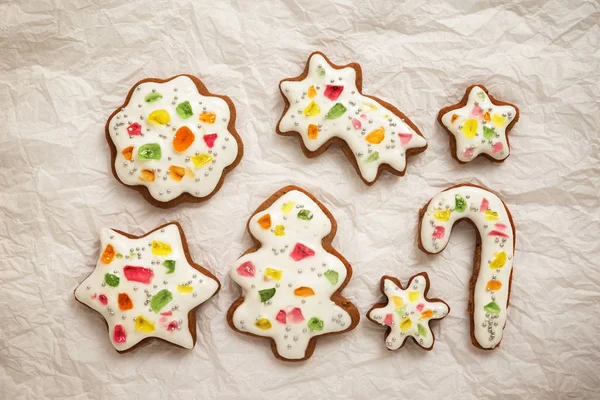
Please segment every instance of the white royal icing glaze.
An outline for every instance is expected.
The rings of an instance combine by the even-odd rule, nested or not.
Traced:
[[[201,198],[209,195],[214,191],[220,180],[224,169],[235,161],[239,151],[236,139],[228,129],[230,118],[230,110],[228,104],[219,97],[201,95],[193,81],[188,76],[179,76],[165,83],[143,82],[136,87],[128,103],[109,120],[109,135],[117,150],[115,169],[120,180],[127,185],[142,185],[147,187],[153,198],[162,202],[170,201],[185,193]],[[181,153],[174,150],[173,142],[177,130],[186,125],[195,137],[191,146]],[[151,160],[141,159],[138,153],[140,146],[149,143],[159,143],[162,152],[160,160]],[[170,117],[170,122],[162,124],[149,121],[150,114],[157,110],[166,110]],[[189,169],[180,181],[175,180],[168,172],[170,165]],[[185,119],[176,112],[177,106],[188,100],[193,114]],[[198,155],[209,155],[212,160],[197,167],[192,158]],[[142,180],[143,169],[155,171],[155,181]],[[215,113],[214,123],[200,121],[201,113]],[[121,152],[129,146],[133,146],[133,159],[129,162]],[[141,135],[130,135],[129,128],[134,123],[141,125]],[[152,93],[158,93],[163,97],[149,103],[145,101],[145,97]],[[204,141],[204,135],[218,134],[216,139],[213,143]]]
[[[238,330],[260,336],[272,338],[276,344],[278,354],[287,359],[300,359],[304,357],[311,338],[327,333],[345,331],[352,323],[351,316],[342,308],[332,301],[331,297],[343,283],[347,275],[347,269],[341,260],[324,249],[321,241],[332,229],[331,221],[315,202],[302,192],[293,190],[280,197],[267,209],[258,213],[251,218],[249,225],[251,233],[263,246],[255,252],[244,255],[231,268],[230,275],[242,288],[243,303],[238,306],[233,315],[233,324]],[[312,250],[316,253],[297,262],[291,256],[298,242]],[[251,262],[255,267],[254,276],[245,276],[238,273],[238,268],[246,262]],[[261,302],[259,290],[276,288],[276,294],[266,302]],[[301,287],[306,287],[314,290],[314,295],[306,297],[295,295],[295,290]],[[314,316],[323,322],[322,330],[311,330],[309,321]],[[302,321],[290,323],[294,308],[300,308],[303,317]],[[281,271],[280,281],[265,275],[267,268]],[[258,221],[268,213],[272,224],[265,230]],[[297,217],[298,212],[312,212],[312,219],[304,220]],[[255,325],[264,319],[268,320],[271,327],[267,329],[261,329]],[[286,324],[277,320],[281,309],[286,313]],[[277,225],[285,226],[284,236],[276,236]],[[328,279],[337,273],[337,282],[333,283]],[[286,213],[281,209],[284,204],[292,208]]]
[[[464,107],[447,112],[442,117],[442,123],[453,135],[456,139],[456,145],[457,157],[460,161],[467,162],[472,160],[480,154],[486,154],[497,160],[503,160],[509,156],[510,150],[506,135],[506,128],[512,121],[516,115],[516,109],[511,106],[505,106],[495,105],[484,90],[480,86],[475,86],[469,91],[467,103]]]
[[[495,348],[501,341],[506,320],[509,295],[510,278],[513,265],[514,245],[514,232],[508,212],[503,202],[494,194],[482,188],[470,186],[460,186],[440,193],[431,200],[421,223],[420,236],[422,246],[428,253],[439,253],[444,249],[448,242],[452,228],[455,222],[461,219],[467,219],[473,222],[480,234],[481,240],[481,256],[478,274],[474,290],[474,303],[473,318],[475,339],[480,346],[488,349]],[[456,211],[457,206],[461,202],[464,206],[464,212]],[[487,290],[488,285],[495,290]],[[456,200],[458,195],[463,200]],[[484,200],[488,202],[486,207]]]
[[[373,309],[369,314],[370,318],[385,326],[389,326],[391,330],[385,341],[387,349],[394,350],[400,348],[408,337],[412,337],[422,348],[429,349],[433,346],[434,338],[429,325],[429,321],[445,318],[449,311],[448,306],[440,301],[429,301],[425,299],[427,283],[425,276],[418,274],[411,279],[406,289],[399,288],[391,279],[384,279],[384,291],[389,303],[385,307]]]
[[[406,150],[425,147],[426,143],[425,139],[414,131],[404,120],[385,107],[378,101],[360,94],[356,85],[356,70],[351,67],[336,69],[320,54],[316,53],[310,57],[307,77],[300,81],[282,81],[281,88],[290,105],[279,124],[279,131],[284,132],[297,131],[308,150],[315,151],[330,139],[336,137],[345,141],[355,156],[362,178],[372,183],[376,178],[379,166],[386,163],[401,173],[406,167]],[[341,103],[347,110],[337,119],[326,119],[328,112],[337,103]],[[332,100],[324,95],[328,85],[343,86],[343,90],[336,100]],[[302,111],[314,101],[320,108],[319,115],[308,116]],[[377,128],[384,128],[383,136],[373,136],[378,141],[382,139],[380,143],[369,143],[367,139]],[[309,136],[309,124],[319,127],[318,136],[314,139]],[[308,90],[311,86],[315,88],[316,97],[310,98]],[[369,159],[374,157],[376,152],[380,158],[374,160]]]
[[[217,281],[195,269],[189,264],[186,258],[179,229],[176,224],[169,224],[141,238],[131,239],[113,230],[105,228],[101,232],[101,255],[94,272],[81,283],[74,292],[77,300],[99,312],[107,322],[111,342],[117,351],[124,351],[134,346],[142,340],[149,337],[156,337],[186,348],[193,348],[193,338],[188,325],[188,313],[214,295],[219,286]],[[125,275],[124,266],[142,267],[152,271],[153,276],[149,284],[129,280]],[[172,293],[172,300],[156,313],[151,307],[152,296],[165,289]],[[166,243],[171,247],[171,253],[164,256],[158,256],[153,253],[152,245],[155,241]],[[154,326],[154,332],[142,332],[136,328],[136,320],[141,317]],[[120,310],[119,293],[126,293],[133,304],[133,309]],[[103,256],[108,244],[113,247],[115,256],[108,265],[103,262]],[[126,332],[126,340],[122,342],[115,342],[115,331],[117,324]],[[116,288],[106,284],[105,277],[107,273],[117,276],[120,280]],[[175,260],[175,269],[171,274],[163,264],[165,260]],[[105,296],[106,304],[102,303],[100,295]]]

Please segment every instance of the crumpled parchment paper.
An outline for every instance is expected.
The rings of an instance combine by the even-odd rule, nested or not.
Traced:
[[[0,0],[0,285],[0,398],[37,398],[297,398],[304,395],[314,398],[597,398],[600,385],[600,313],[599,274],[600,189],[599,78],[600,7],[597,1],[538,0],[495,2],[343,1],[204,1]],[[230,265],[252,244],[244,228],[249,216],[264,199],[286,184],[298,184],[315,194],[331,211],[340,225],[333,245],[353,264],[354,276],[343,293],[359,307],[364,319],[352,333],[321,339],[311,360],[298,365],[274,360],[267,341],[235,334],[226,324],[225,313],[240,291],[226,275]],[[238,128],[245,145],[245,158],[208,203],[163,210],[150,206],[138,193],[119,184],[111,174],[103,124],[134,83],[146,77],[167,77],[186,72],[200,77],[212,92],[231,96],[238,110]],[[224,285],[220,293],[198,311],[198,343],[191,352],[157,342],[122,356],[113,350],[102,318],[75,301],[72,291],[92,270],[100,251],[98,233],[103,226],[140,234],[172,219],[182,222],[194,259],[214,272]],[[274,134],[284,104],[278,90],[278,80],[300,74],[311,51],[322,50],[337,64],[355,61],[362,65],[365,92],[395,104],[419,126],[430,144],[426,152],[410,159],[404,179],[385,174],[373,187],[366,187],[338,148],[311,160],[304,158],[297,140]],[[465,224],[455,230],[449,246],[441,255],[427,256],[416,247],[417,212],[434,194],[460,181],[481,184],[496,190],[510,207],[518,231],[509,320],[500,349],[486,353],[471,346],[466,308],[475,239],[473,229]],[[435,120],[439,108],[458,102],[468,84],[484,83],[496,98],[519,105],[522,117],[510,134],[512,155],[498,166],[482,158],[463,166],[450,158],[448,138]],[[405,280],[417,272],[428,271],[432,284],[430,295],[446,300],[453,309],[447,319],[433,325],[437,343],[429,353],[410,343],[398,352],[387,352],[383,342],[384,329],[370,323],[363,315],[381,297],[377,284],[384,273]]]

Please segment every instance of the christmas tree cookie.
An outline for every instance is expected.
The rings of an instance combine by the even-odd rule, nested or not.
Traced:
[[[340,146],[366,185],[373,185],[384,169],[398,176],[404,175],[408,156],[425,151],[427,143],[414,123],[394,106],[378,98],[362,94],[362,72],[359,64],[353,63],[343,66],[338,66],[330,62],[324,54],[317,52],[311,54],[304,71],[299,77],[281,80],[280,89],[285,101],[285,109],[277,127],[277,134],[289,136],[299,136],[304,154],[310,158],[318,156],[334,143]]]
[[[111,343],[118,352],[123,353],[152,338],[157,338],[191,350],[196,341],[196,323],[195,308],[216,294],[221,285],[214,275],[191,260],[186,240],[181,226],[174,222],[159,227],[143,236],[135,236],[113,229],[103,229],[101,233],[101,253],[94,272],[75,289],[75,299],[101,314],[106,322]]]
[[[469,312],[471,316],[471,337],[473,345],[482,349],[490,350],[499,346],[507,319],[507,309],[509,302],[516,234],[511,214],[505,204],[497,195],[485,188],[468,184],[463,184],[449,188],[432,198],[420,212],[420,233],[418,237],[419,248],[427,253],[436,254],[442,251],[448,243],[454,223],[464,220],[470,222],[478,232],[478,236],[475,249],[473,275],[470,282]]]
[[[382,276],[380,284],[380,290],[387,297],[387,302],[375,304],[372,309],[368,312],[367,316],[372,322],[388,327],[385,337],[386,347],[390,350],[396,350],[404,346],[408,337],[412,338],[418,345],[427,350],[432,350],[435,338],[429,325],[430,321],[442,319],[449,313],[450,309],[446,303],[439,299],[427,299],[430,283],[427,273],[423,272],[410,278],[408,285],[405,289],[397,278],[386,276]]]
[[[466,163],[481,155],[495,162],[502,162],[510,155],[510,147],[508,134],[519,118],[519,110],[515,105],[496,100],[483,85],[473,85],[468,88],[462,100],[457,104],[441,109],[438,115],[438,121],[448,134],[451,140],[451,150],[454,158],[462,163]]]
[[[179,75],[166,80],[150,78],[140,81],[130,91],[124,104],[113,113],[107,121],[105,132],[111,151],[113,175],[123,184],[139,191],[147,201],[158,207],[167,208],[186,202],[200,202],[209,199],[222,185],[225,177],[239,162],[243,153],[243,144],[235,128],[236,110],[229,97],[210,93],[199,79],[189,75]]]
[[[230,276],[242,289],[242,296],[233,303],[226,318],[232,329],[241,333],[270,339],[272,351],[277,358],[287,361],[302,361],[311,357],[319,336],[343,333],[351,330],[359,323],[359,314],[355,306],[340,294],[351,278],[352,270],[350,264],[330,245],[337,228],[335,219],[325,207],[309,193],[297,187],[288,186],[275,193],[257,209],[249,220],[248,229],[255,243],[231,268]]]

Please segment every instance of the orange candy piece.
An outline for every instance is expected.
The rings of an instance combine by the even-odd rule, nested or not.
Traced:
[[[216,118],[216,114],[212,112],[204,112],[200,114],[199,119],[201,121],[205,123],[212,124],[215,122]]]
[[[177,166],[171,165],[169,168],[170,173],[170,177],[177,181],[181,181],[184,176],[185,176],[186,172],[185,168]]]
[[[258,220],[258,224],[265,230],[270,228],[271,226],[271,219],[270,214],[265,214]]]
[[[308,127],[308,133],[307,133],[309,138],[315,140],[313,139],[317,139],[318,135],[318,126],[313,124],[310,124]]]
[[[127,293],[119,293],[118,297],[118,301],[119,309],[122,310],[129,310],[133,308],[133,304],[130,298]]]
[[[189,148],[195,140],[195,136],[191,130],[187,126],[183,126],[178,129],[173,139],[173,146],[176,152],[183,152]]]
[[[488,289],[491,291],[495,291],[499,290],[502,286],[502,284],[501,282],[496,280],[496,281],[491,280],[487,283],[486,288],[487,289]]]
[[[315,295],[314,291],[312,288],[303,286],[294,290],[294,295],[301,297],[309,297]]]
[[[100,259],[103,264],[109,264],[113,261],[115,254],[115,253],[114,249],[112,245],[108,244],[102,254]]]
[[[491,121],[491,118],[489,112],[485,112],[485,114],[483,116],[484,119],[489,122]]]
[[[153,182],[155,179],[155,174],[152,170],[144,169],[145,170],[141,170],[140,177],[139,179],[142,181]]]
[[[308,90],[307,94],[310,99],[311,99],[317,96],[317,91],[315,89],[314,85],[311,85]]]
[[[384,140],[385,136],[385,132],[383,127],[381,127],[374,130],[368,134],[365,138],[366,141],[372,144],[378,144],[382,142]]]
[[[425,309],[421,314],[420,320],[421,319],[428,319],[433,317],[433,311],[429,309]]]
[[[132,160],[133,148],[134,148],[133,146],[129,146],[122,150],[122,154],[126,160],[130,161]]]
[[[453,114],[451,118],[451,123],[453,124],[459,116],[457,114]]]

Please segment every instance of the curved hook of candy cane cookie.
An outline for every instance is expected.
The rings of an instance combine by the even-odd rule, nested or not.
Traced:
[[[502,334],[506,323],[512,275],[513,257],[515,242],[515,230],[511,215],[505,204],[497,195],[485,188],[468,184],[461,184],[447,189],[432,198],[426,206],[420,210],[419,248],[427,253],[436,254],[440,252],[446,247],[454,224],[463,220],[470,222],[478,231],[474,260],[473,274],[470,283],[469,311],[471,315],[471,338],[474,346],[489,350],[496,348],[502,340]]]

